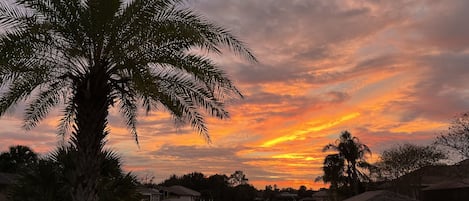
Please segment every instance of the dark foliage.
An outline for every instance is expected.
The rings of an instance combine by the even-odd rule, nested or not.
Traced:
[[[75,167],[74,160],[71,159],[76,156],[76,150],[69,148],[60,148],[45,158],[38,161],[36,165],[32,166],[29,171],[21,173],[19,181],[11,190],[10,195],[11,201],[62,201],[71,199],[71,191],[73,187],[71,180],[71,173]],[[102,168],[99,174],[101,175],[99,183],[98,193],[100,201],[139,201],[139,195],[136,189],[137,183],[136,178],[129,173],[123,173],[120,166],[120,159],[112,152],[106,150],[103,154],[103,160]]]
[[[245,173],[244,175],[243,171],[238,170],[236,171],[230,175],[228,182],[229,182],[231,186],[243,185],[248,183],[248,178],[247,180]]]
[[[454,118],[446,133],[444,133],[437,137],[435,144],[444,146],[454,151],[459,154],[465,159],[469,159],[469,113],[463,113],[458,117]]]
[[[234,186],[230,185],[229,181],[229,177],[225,175],[218,175],[218,174],[207,177],[201,173],[196,172],[188,174],[179,177],[175,175],[173,175],[169,178],[158,185],[165,186],[180,185],[197,191],[201,193],[201,200],[226,201],[252,201],[256,198],[257,190],[251,185],[246,183]],[[244,177],[246,180],[248,178]]]
[[[10,147],[8,152],[4,152],[0,154],[0,172],[15,173],[23,172],[38,164],[38,158],[37,154],[28,147],[19,145],[16,146],[12,146]]]
[[[435,165],[440,161],[447,158],[446,154],[440,150],[433,146],[424,146],[411,144],[407,144],[399,145],[393,147],[382,152],[380,159],[376,164],[376,166],[378,169],[379,176],[385,179],[395,179],[426,166]]]

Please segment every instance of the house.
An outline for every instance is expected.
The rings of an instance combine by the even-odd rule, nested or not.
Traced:
[[[425,201],[446,200],[444,201],[463,200],[469,200],[469,160],[465,160],[453,165],[441,165],[427,166],[419,169],[390,182],[380,185],[381,189],[392,191],[412,198],[418,200]]]
[[[469,200],[469,178],[463,179],[455,179],[443,181],[429,186],[423,189],[422,190],[422,200],[425,201],[440,201],[438,200],[452,201]]]
[[[158,189],[152,188],[148,188],[140,187],[142,188],[137,188],[137,190],[142,196],[142,197],[141,201],[160,201],[161,194]]]
[[[316,201],[329,201],[329,194],[327,190],[321,190],[317,192],[312,195],[313,200]]]
[[[183,186],[175,185],[176,186],[166,187],[160,187],[161,199],[161,201],[196,201],[201,195],[200,193],[191,189],[187,188]]]
[[[316,201],[311,197],[305,197],[300,199],[298,200],[300,201]]]
[[[379,190],[375,191],[368,191],[358,195],[349,198],[342,201],[416,201],[416,200],[406,196],[395,193],[390,191],[382,190]]]
[[[280,193],[276,195],[275,200],[278,201],[296,201],[298,197],[298,195],[294,193],[284,192],[280,192]]]

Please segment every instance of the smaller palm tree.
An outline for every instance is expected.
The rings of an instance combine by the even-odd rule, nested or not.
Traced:
[[[322,180],[326,183],[331,183],[331,189],[337,189],[342,185],[345,183],[346,179],[343,173],[344,173],[344,159],[338,154],[330,154],[332,155],[327,155],[324,161],[323,167],[324,175],[317,178],[316,181]]]
[[[371,155],[371,151],[367,145],[361,143],[357,137],[352,136],[350,132],[344,130],[334,144],[329,144],[324,147],[323,151],[333,150],[338,151],[338,155],[344,158],[346,162],[346,166],[347,182],[349,186],[353,189],[354,194],[359,194],[359,189],[360,177],[365,177],[365,174],[362,174],[358,169],[359,166],[366,167],[366,155]]]
[[[73,178],[72,174],[77,165],[73,159],[77,154],[77,150],[71,147],[61,147],[44,158],[39,160],[35,166],[31,167],[30,171],[22,173],[18,183],[12,189],[9,196],[10,200],[15,201],[33,200],[38,201],[63,200],[71,200],[73,185]],[[137,178],[130,173],[124,173],[121,168],[120,158],[113,151],[104,151],[101,155],[103,164],[99,173],[100,177],[98,184],[98,189],[99,201],[112,201],[116,200],[127,201],[140,201],[140,195],[137,191]]]

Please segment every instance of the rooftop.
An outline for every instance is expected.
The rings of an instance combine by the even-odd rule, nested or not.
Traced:
[[[369,191],[349,198],[344,200],[345,201],[417,201],[413,199],[390,191],[382,190],[378,190],[376,191]]]
[[[198,196],[202,195],[198,192],[180,185],[174,185],[176,186],[166,187],[162,189],[165,190],[171,193],[184,196]]]

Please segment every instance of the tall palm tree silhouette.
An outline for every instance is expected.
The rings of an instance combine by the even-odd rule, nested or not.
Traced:
[[[367,145],[361,143],[357,137],[353,137],[349,131],[343,131],[340,136],[338,140],[333,144],[329,144],[324,147],[323,151],[334,150],[338,151],[339,156],[344,158],[347,164],[346,163],[347,170],[346,170],[348,182],[354,193],[354,194],[358,194],[359,188],[358,190],[359,180],[359,173],[357,169],[358,163],[365,161],[365,154],[371,154],[371,151]]]
[[[0,37],[0,86],[4,91],[0,98],[0,116],[20,101],[29,100],[26,107],[24,128],[29,129],[37,125],[55,106],[64,105],[58,132],[62,134],[71,129],[71,143],[78,151],[75,161],[77,166],[74,176],[74,186],[72,199],[76,201],[97,201],[97,187],[101,162],[98,156],[103,148],[107,131],[107,118],[110,107],[118,107],[137,143],[136,119],[138,106],[142,105],[147,112],[159,107],[165,108],[178,121],[189,124],[197,131],[209,140],[208,132],[204,119],[204,113],[222,119],[230,117],[223,104],[226,98],[243,97],[223,71],[213,61],[199,53],[201,49],[208,52],[221,53],[221,47],[227,47],[237,54],[252,61],[257,61],[249,50],[227,30],[206,20],[189,9],[181,8],[179,0],[135,0],[125,3],[121,0],[15,0],[14,7],[4,2],[0,3],[0,26],[7,30]]]

